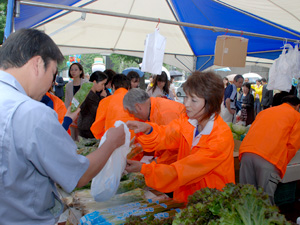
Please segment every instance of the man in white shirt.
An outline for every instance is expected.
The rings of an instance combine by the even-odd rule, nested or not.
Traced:
[[[224,106],[226,106],[222,108],[221,116],[225,122],[235,122],[236,110],[236,109],[237,89],[242,87],[244,79],[243,76],[238,74],[238,75],[235,76],[232,84],[226,87],[224,95]]]
[[[0,224],[16,225],[55,224],[63,208],[54,184],[58,183],[65,191],[70,192],[76,187],[84,186],[102,169],[112,152],[124,143],[125,136],[123,127],[115,128],[109,131],[107,141],[97,150],[86,157],[76,154],[77,147],[71,138],[58,121],[56,112],[40,101],[53,83],[57,70],[57,64],[62,62],[64,58],[60,51],[51,38],[42,32],[34,29],[22,29],[10,35],[0,49],[0,133]]]

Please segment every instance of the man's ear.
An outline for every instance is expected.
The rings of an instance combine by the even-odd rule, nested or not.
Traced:
[[[42,72],[40,71],[44,71],[44,62],[42,58],[40,57],[42,56],[35,56],[30,59],[32,66],[32,67],[34,71],[35,76],[37,76]]]
[[[137,103],[136,102],[135,107],[136,111],[139,113],[142,109],[141,104]]]

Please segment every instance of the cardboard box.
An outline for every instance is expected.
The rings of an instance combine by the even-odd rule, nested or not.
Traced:
[[[223,35],[217,37],[215,48],[215,52],[214,65],[232,67],[245,67],[247,51],[248,41],[248,39],[242,37]]]

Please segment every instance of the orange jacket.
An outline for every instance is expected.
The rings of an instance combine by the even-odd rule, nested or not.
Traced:
[[[252,124],[249,131],[243,140],[239,150],[239,159],[241,159],[243,153],[247,152],[256,154],[260,156],[277,167],[280,171],[282,179],[286,171],[287,165],[289,162],[300,148],[300,113],[288,104],[284,102],[284,104],[266,109],[260,112]]]
[[[67,110],[64,103],[61,99],[54,95],[48,92],[45,94],[51,99],[53,103],[54,111],[56,111],[56,114],[57,112],[59,122],[62,124],[66,113],[67,111]]]
[[[168,124],[175,119],[178,119],[182,113],[185,113],[185,106],[182,104],[178,102],[171,100],[159,97],[150,97],[151,104],[150,117],[150,122],[153,122],[159,125],[166,125]],[[157,158],[157,162],[160,163],[166,164],[170,164],[176,161],[177,157],[178,147],[177,148],[170,150],[155,151],[155,155]]]
[[[53,110],[56,111],[56,112],[58,116],[58,121],[62,124],[64,120],[65,115],[67,111],[67,107],[66,109],[64,102],[58,97],[48,92],[45,94],[52,100],[53,104]],[[71,134],[69,129],[68,129],[67,133]]]
[[[119,120],[126,122],[129,120],[134,120],[134,117],[130,115],[127,111],[124,110],[123,105],[123,99],[125,95],[125,94],[129,91],[124,88],[118,88],[114,93],[114,94],[107,97],[100,101],[97,111],[95,121],[92,125],[90,129],[93,134],[95,138],[100,139],[109,128],[114,127],[114,123]],[[134,136],[134,132],[132,130],[131,132],[131,138],[135,137]]]
[[[207,187],[221,189],[228,183],[235,183],[233,148],[234,150],[234,140],[230,129],[220,116],[215,119],[211,133],[208,135],[202,135],[197,145],[192,148],[192,144],[195,127],[188,122],[188,118],[184,113],[180,119],[172,121],[168,126],[161,126],[151,123],[153,130],[149,135],[141,134],[136,137],[142,145],[144,149],[167,149],[179,147],[178,156],[178,160],[170,165],[162,164],[157,164],[153,162],[150,164],[143,164],[141,171],[144,175],[147,186],[151,187],[162,192],[170,192],[174,191],[174,200],[186,202],[189,195],[193,194],[197,190]]]

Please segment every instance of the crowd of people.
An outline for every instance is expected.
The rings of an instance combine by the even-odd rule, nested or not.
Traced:
[[[84,71],[81,63],[73,63],[69,69],[69,76],[73,80],[65,85],[65,96],[56,96],[50,92],[52,85],[56,84],[59,93],[60,82],[57,78],[57,66],[64,58],[58,47],[48,35],[35,29],[22,29],[9,36],[0,50],[0,88],[2,92],[0,99],[0,160],[1,193],[0,224],[55,224],[63,210],[63,206],[56,189],[56,183],[67,192],[71,192],[74,188],[83,186],[99,173],[113,152],[125,143],[124,125],[117,128],[113,126],[118,119],[124,122],[131,132],[131,138],[141,145],[145,153],[150,154],[153,159],[147,163],[136,160],[127,160],[126,172],[139,172],[144,175],[147,186],[159,191],[172,194],[173,199],[182,202],[187,202],[188,196],[205,187],[221,189],[228,183],[235,183],[234,159],[233,155],[234,145],[233,136],[227,122],[233,122],[237,119],[236,114],[240,111],[240,120],[252,125],[240,149],[241,171],[240,182],[252,184],[258,187],[263,187],[273,203],[274,192],[276,185],[284,175],[288,163],[300,147],[300,129],[299,98],[290,95],[278,97],[279,105],[275,107],[271,100],[263,99],[271,93],[259,81],[253,87],[240,75],[236,76],[232,84],[228,83],[215,73],[195,71],[188,78],[183,86],[186,96],[183,104],[175,101],[170,81],[165,73],[154,76],[146,91],[138,88],[140,78],[137,73],[119,74],[110,69],[93,72],[87,81],[84,77]],[[107,131],[106,140],[98,149],[86,156],[77,154],[75,141],[80,137],[101,139]],[[91,82],[93,85],[84,102],[75,112],[71,112],[71,103],[74,96],[85,82]],[[260,177],[256,172],[262,172]]]
[[[255,84],[249,83],[249,79],[245,78],[241,75],[236,75],[234,78],[232,83],[229,82],[228,78],[224,77],[223,80],[225,90],[224,95],[224,103],[222,106],[222,112],[221,117],[227,122],[239,123],[247,126],[252,124],[258,113],[270,107],[280,105],[283,97],[289,95],[293,95],[297,96],[296,90],[294,86],[291,86],[291,92],[267,90],[267,81],[265,78],[257,79]]]

